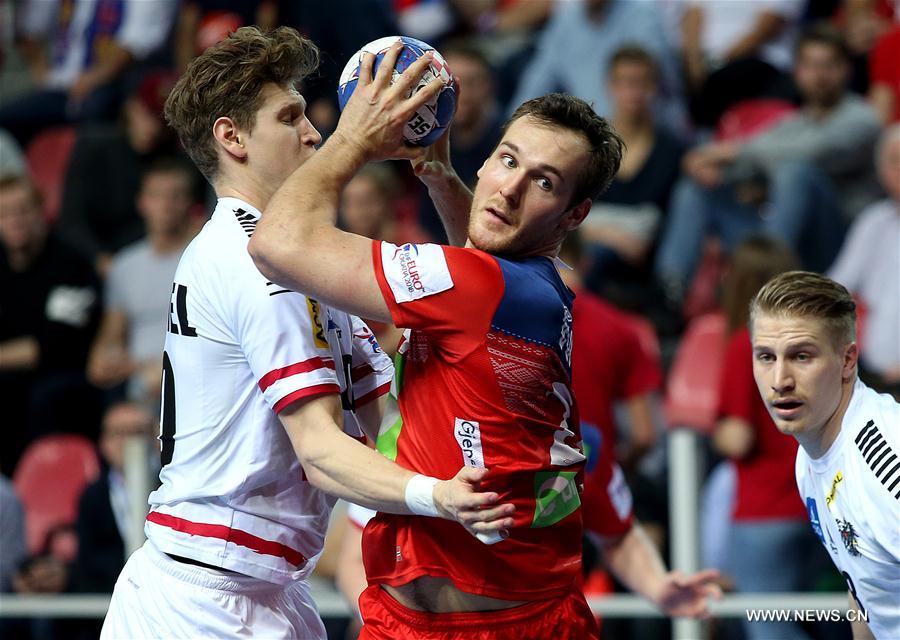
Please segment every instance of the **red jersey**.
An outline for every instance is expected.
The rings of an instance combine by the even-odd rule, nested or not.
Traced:
[[[734,333],[727,343],[723,368],[719,414],[724,417],[731,416],[743,419],[753,427],[755,440],[752,450],[745,458],[735,461],[737,476],[737,489],[733,516],[734,520],[781,519],[802,519],[806,517],[806,511],[796,488],[794,469],[798,445],[794,438],[780,433],[771,418],[761,398],[753,377],[752,346],[748,328],[741,328]]]
[[[571,388],[572,294],[562,282],[551,259],[539,257],[517,261],[502,259],[477,250],[429,245],[396,245],[373,242],[373,257],[377,279],[395,325],[411,329],[399,350],[392,397],[396,398],[400,415],[389,412],[378,438],[378,449],[404,467],[442,479],[452,478],[463,464],[491,469],[481,489],[500,493],[500,500],[517,506],[509,539],[488,547],[469,535],[458,523],[435,518],[379,514],[364,530],[363,553],[369,583],[399,586],[424,575],[450,578],[462,591],[510,600],[535,600],[565,595],[580,572],[582,523],[581,492],[584,457],[577,410]]]

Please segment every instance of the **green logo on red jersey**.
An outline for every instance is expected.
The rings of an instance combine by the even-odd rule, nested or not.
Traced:
[[[536,505],[532,528],[541,528],[551,526],[577,510],[581,504],[578,490],[575,481],[576,472],[566,472],[539,472],[535,474],[535,495]]]

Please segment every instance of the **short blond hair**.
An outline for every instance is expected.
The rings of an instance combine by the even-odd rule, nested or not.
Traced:
[[[756,315],[764,314],[788,317],[811,318],[822,321],[835,343],[839,348],[856,340],[856,304],[850,292],[842,285],[820,274],[803,271],[788,271],[775,276],[764,285],[750,303],[750,317],[751,331]]]
[[[262,88],[268,83],[293,87],[318,67],[319,51],[314,43],[290,27],[279,27],[266,33],[254,26],[240,28],[193,60],[171,91],[165,103],[164,114],[167,122],[177,133],[184,148],[202,174],[212,183],[218,172],[218,158],[212,131],[214,122],[222,116],[231,117],[238,126],[249,129],[255,124],[256,113],[260,106]]]

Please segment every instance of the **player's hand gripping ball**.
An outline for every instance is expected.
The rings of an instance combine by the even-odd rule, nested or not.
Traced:
[[[421,146],[429,146],[439,138],[449,125],[455,112],[457,99],[456,83],[447,64],[439,53],[431,46],[414,38],[403,36],[389,36],[370,42],[351,57],[345,66],[340,77],[338,92],[339,106],[342,111],[357,85],[361,58],[363,52],[375,55],[373,73],[377,71],[388,49],[399,40],[403,40],[404,45],[393,71],[391,81],[392,85],[404,71],[419,58],[429,51],[433,52],[432,62],[412,90],[414,92],[422,88],[435,77],[439,77],[445,86],[436,97],[422,106],[412,115],[404,129],[404,139],[411,144]]]

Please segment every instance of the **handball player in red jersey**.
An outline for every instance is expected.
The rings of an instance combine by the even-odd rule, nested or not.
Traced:
[[[401,48],[392,47],[373,79],[373,56],[362,59],[359,84],[330,140],[282,185],[269,203],[248,248],[261,271],[273,282],[307,291],[331,306],[410,330],[401,346],[392,395],[397,404],[381,424],[378,450],[409,468],[432,477],[447,477],[460,463],[491,469],[480,485],[517,507],[500,536],[466,537],[459,526],[379,514],[364,530],[363,553],[369,587],[359,599],[365,625],[360,638],[586,639],[598,637],[594,619],[576,582],[581,567],[582,499],[585,460],[570,376],[573,295],[560,280],[555,260],[562,239],[587,216],[592,196],[607,186],[618,168],[623,147],[619,136],[580,99],[555,94],[524,103],[507,124],[502,140],[481,168],[474,196],[452,173],[445,139],[427,153],[403,146],[403,127],[411,114],[441,88],[436,82],[410,93],[427,65],[426,55],[390,84],[390,74]],[[365,162],[392,157],[412,158],[448,228],[451,242],[465,247],[384,243],[343,232],[334,227],[341,189]],[[676,615],[703,615],[714,571],[687,578],[668,573],[637,525],[610,541],[608,561],[626,583]],[[623,520],[630,518],[629,505],[622,504]]]

